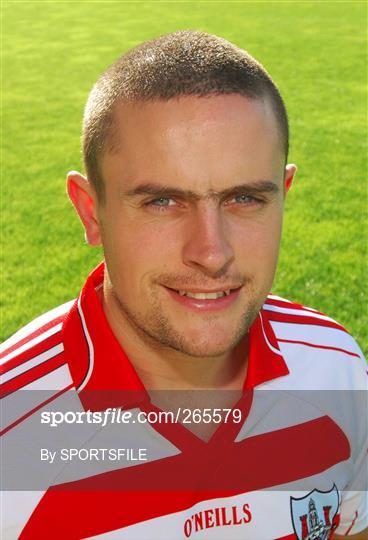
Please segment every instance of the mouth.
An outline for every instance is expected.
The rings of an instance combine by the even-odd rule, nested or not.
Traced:
[[[186,297],[202,300],[215,300],[219,298],[221,298],[225,296],[229,296],[231,292],[231,289],[227,289],[222,291],[204,292],[194,292],[182,290],[174,291],[176,292],[181,296],[188,296]]]
[[[213,311],[227,308],[236,300],[240,292],[241,286],[227,287],[223,289],[213,290],[191,290],[173,289],[164,285],[164,287],[173,299],[186,307],[199,311]]]

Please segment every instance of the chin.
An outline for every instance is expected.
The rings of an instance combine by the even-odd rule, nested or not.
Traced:
[[[184,344],[179,347],[172,347],[182,354],[192,357],[197,358],[214,358],[219,357],[230,352],[234,347],[227,345],[223,344],[219,345],[208,344],[198,345],[192,343],[188,344]]]
[[[189,329],[183,336],[182,332],[179,339],[173,340],[170,344],[171,347],[180,352],[189,356],[198,357],[218,357],[230,352],[236,347],[247,332],[244,330],[230,332],[226,334],[222,333],[220,329],[212,328],[211,331],[205,330],[202,332],[197,328],[192,333]]]

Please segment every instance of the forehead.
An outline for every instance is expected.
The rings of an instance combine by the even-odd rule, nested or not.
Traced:
[[[102,170],[105,181],[118,178],[122,181],[131,183],[135,181],[161,181],[168,185],[176,185],[181,184],[196,189],[219,190],[227,188],[229,181],[267,179],[277,176],[283,168],[284,158],[281,139],[273,110],[268,100],[250,99],[236,94],[206,97],[188,96],[162,101],[127,103],[117,104],[114,117],[114,140],[111,149],[104,154],[102,161]]]

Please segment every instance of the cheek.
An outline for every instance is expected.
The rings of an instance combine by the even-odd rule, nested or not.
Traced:
[[[239,256],[248,259],[248,262],[256,264],[261,259],[272,259],[277,256],[281,235],[281,228],[282,222],[281,215],[270,215],[265,219],[259,219],[245,225],[233,228],[231,232],[231,237],[237,246],[237,252]]]
[[[168,270],[176,266],[179,250],[178,233],[172,228],[166,228],[158,227],[155,223],[143,224],[126,220],[122,222],[112,221],[104,227],[103,238],[106,259],[115,266],[115,276],[128,276],[129,282],[140,281],[144,278],[158,272]]]
[[[172,226],[164,226],[154,223],[136,224],[128,228],[129,232],[124,237],[123,242],[128,253],[133,257],[141,256],[147,259],[156,260],[160,260],[164,263],[165,258],[175,251],[177,254],[181,236],[179,229]]]

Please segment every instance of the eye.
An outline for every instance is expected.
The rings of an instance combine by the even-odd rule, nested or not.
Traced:
[[[251,202],[255,201],[254,197],[251,197],[244,194],[233,197],[236,203],[238,203],[242,204]]]
[[[160,207],[164,207],[171,206],[175,205],[175,201],[172,199],[168,197],[162,197],[155,199],[148,202],[147,205],[150,205]]]
[[[259,204],[262,202],[260,199],[255,198],[255,197],[244,194],[239,194],[227,200],[225,204],[230,205],[237,205],[246,206],[250,205]]]

